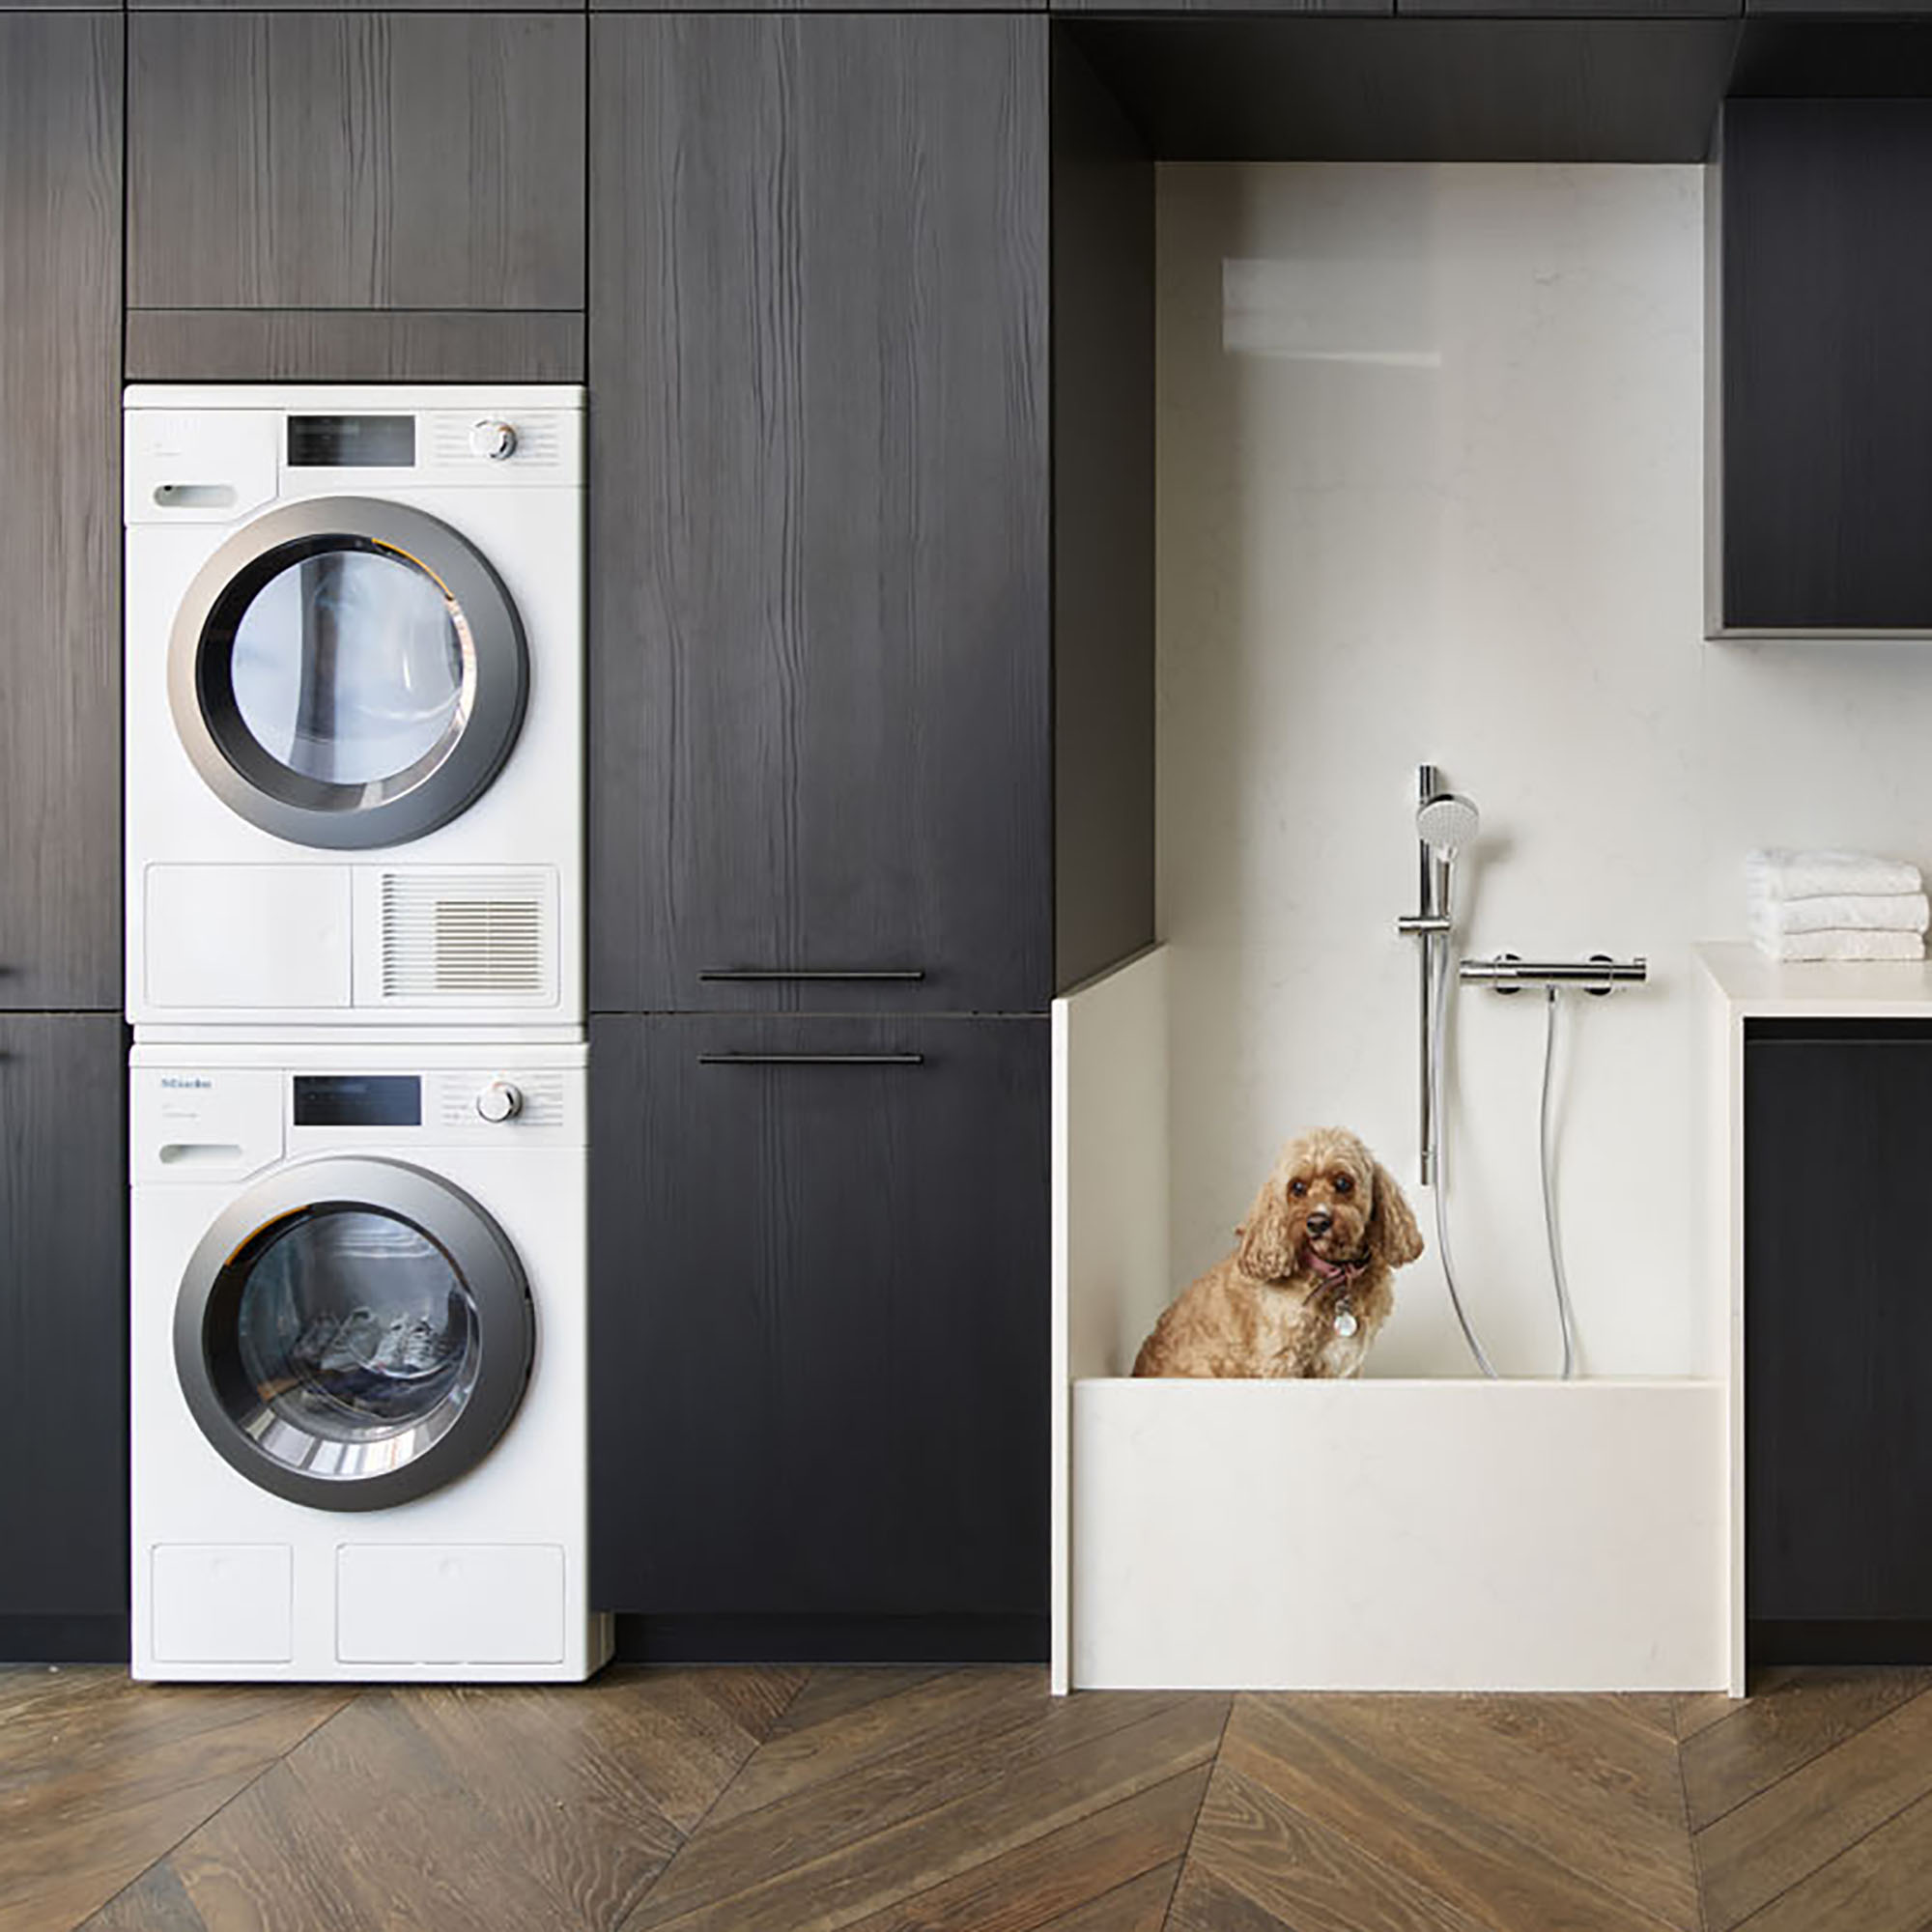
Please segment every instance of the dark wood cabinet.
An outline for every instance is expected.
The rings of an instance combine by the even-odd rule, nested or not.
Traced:
[[[1743,99],[1725,105],[1717,190],[1718,389],[1710,476],[1715,494],[1711,627],[1715,634],[1932,632],[1932,273],[1926,212],[1932,204],[1932,99]]]
[[[124,1028],[115,1014],[0,1014],[0,1463],[7,1471],[0,1497],[0,1658],[112,1657],[125,1650],[127,1604],[127,1314]]]
[[[660,1615],[1036,1616],[1045,1611],[1047,1564],[1048,1029],[1045,1019],[601,1017],[592,1023],[593,1595],[601,1605]]]
[[[1932,1025],[1823,1020],[1747,1023],[1745,1395],[1747,1609],[1753,1661],[1932,1660],[1932,1411],[1924,1402],[1925,1363],[1932,1350],[1932,1256],[1924,1237],[1921,1205],[1932,1161]]]
[[[584,296],[584,34],[582,17],[481,13],[147,13],[129,20],[128,301],[136,308],[533,310],[582,308]]]
[[[0,420],[7,424],[9,474],[0,534],[0,1009],[120,1009],[121,999],[119,497],[121,284],[122,29],[118,14],[0,13]]]
[[[612,14],[592,20],[590,375],[598,411],[591,468],[590,1002],[597,1010],[912,1006],[950,1011],[1042,1010],[1052,991],[1049,489],[1047,401],[1047,22],[1037,16]],[[778,981],[708,977],[745,972],[919,976]]]

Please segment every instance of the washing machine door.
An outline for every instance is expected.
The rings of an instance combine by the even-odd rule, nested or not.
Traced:
[[[529,675],[526,637],[512,600],[483,554],[444,523],[412,506],[367,498],[330,497],[275,508],[236,534],[202,568],[182,603],[170,639],[170,706],[183,745],[204,780],[237,813],[278,837],[312,847],[361,848],[409,842],[458,816],[487,788],[512,749],[525,713]]]
[[[195,1250],[178,1294],[173,1330],[177,1370],[188,1406],[212,1445],[251,1482],[284,1498],[323,1509],[355,1511],[394,1506],[439,1490],[478,1464],[502,1433],[520,1403],[533,1364],[534,1323],[526,1279],[511,1243],[482,1207],[448,1180],[400,1161],[342,1156],[298,1163],[250,1188],[219,1216]]]

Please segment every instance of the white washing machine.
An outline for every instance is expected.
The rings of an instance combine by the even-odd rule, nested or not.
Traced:
[[[131,1056],[132,1671],[138,1679],[582,1680],[610,1656],[610,1623],[587,1603],[585,1049],[549,1045],[289,1048],[146,1043]]]
[[[522,1025],[528,1038],[558,1037],[582,1020],[583,391],[549,386],[136,386],[126,391],[126,745],[128,1016],[156,1038],[212,1026]]]

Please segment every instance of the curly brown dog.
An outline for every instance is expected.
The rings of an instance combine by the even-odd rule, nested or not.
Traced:
[[[1340,1128],[1324,1128],[1305,1134],[1286,1147],[1237,1234],[1237,1247],[1191,1285],[1163,1314],[1138,1353],[1133,1372],[1136,1377],[1327,1378],[1353,1377],[1393,1305],[1391,1271],[1419,1258],[1424,1246],[1410,1208],[1395,1181],[1356,1135]]]

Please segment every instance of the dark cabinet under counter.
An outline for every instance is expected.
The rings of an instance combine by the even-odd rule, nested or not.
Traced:
[[[971,1655],[956,1627],[977,1620],[1022,1635],[1018,1655],[1043,1655],[1047,1577],[1049,1258],[1047,1021],[1020,1019],[608,1016],[592,1021],[592,1593],[602,1606],[683,1625],[806,1618],[830,1626],[948,1622],[935,1654]]]
[[[1745,1479],[1747,1642],[1751,1662],[1932,1662],[1932,1406],[1925,1395],[1932,1358],[1932,1244],[1926,1240],[1923,1208],[1932,1173],[1932,1021],[1906,1019],[1747,1019],[1745,1033]]]

